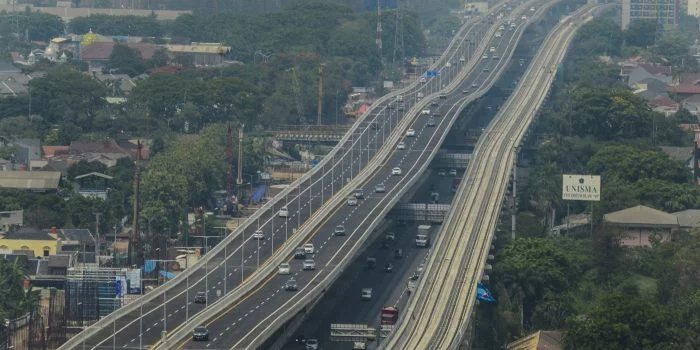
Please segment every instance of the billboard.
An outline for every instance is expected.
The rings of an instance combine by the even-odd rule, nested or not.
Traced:
[[[599,201],[600,201],[600,176],[596,175],[563,175],[562,200]]]

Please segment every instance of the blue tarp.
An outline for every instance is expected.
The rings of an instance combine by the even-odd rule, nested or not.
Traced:
[[[250,202],[254,204],[258,203],[262,200],[264,196],[267,191],[267,186],[265,185],[261,185],[256,189],[250,197]]]
[[[156,266],[156,261],[152,260],[146,260],[143,268],[144,270],[144,272],[149,273],[155,270]]]
[[[164,270],[161,270],[160,273],[160,275],[166,277],[167,279],[171,279],[175,277],[176,275],[174,273],[168,272]]]
[[[496,302],[496,300],[491,294],[489,290],[483,284],[479,283],[477,286],[477,299],[481,301],[488,302]]]

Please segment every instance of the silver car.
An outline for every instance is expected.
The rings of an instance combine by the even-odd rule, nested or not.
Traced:
[[[312,259],[305,259],[303,263],[303,270],[315,270],[315,261]]]
[[[344,236],[346,231],[345,232],[345,227],[342,225],[338,225],[335,227],[334,234],[337,236]]]

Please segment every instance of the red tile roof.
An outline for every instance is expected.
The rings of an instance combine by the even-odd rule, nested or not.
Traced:
[[[663,106],[667,107],[678,108],[679,107],[679,103],[673,100],[666,96],[660,95],[655,98],[651,101],[649,103],[650,105],[655,107],[658,106]]]
[[[700,80],[700,74],[698,73],[684,73],[680,75],[679,83],[682,84],[693,84],[697,85]]]
[[[700,94],[700,85],[690,84],[680,84],[678,85],[669,87],[668,91],[676,93],[685,94]]]
[[[81,46],[81,59],[87,61],[104,61],[108,60],[116,43],[112,42],[99,42],[88,45]],[[127,43],[126,45],[139,51],[143,59],[151,59],[157,47],[155,45],[143,43]]]
[[[68,154],[69,152],[70,147],[68,146],[42,146],[43,154],[44,154],[44,158],[51,158],[58,155],[64,154]]]

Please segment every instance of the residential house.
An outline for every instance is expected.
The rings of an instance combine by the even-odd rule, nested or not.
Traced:
[[[659,95],[648,101],[649,106],[654,111],[662,114],[666,117],[672,116],[677,113],[680,107],[680,103],[677,102],[666,96],[662,95]]]
[[[684,73],[680,75],[678,83],[669,87],[668,92],[674,94],[676,98],[680,101],[684,101],[689,98],[700,95],[700,74],[696,73]]]
[[[231,47],[222,45],[221,43],[196,43],[196,42],[189,45],[164,45],[165,48],[176,57],[186,56],[191,58],[193,63],[197,66],[212,66],[224,64],[224,57],[230,53]]]
[[[108,139],[102,142],[79,142],[75,141],[70,144],[69,154],[73,156],[78,156],[82,159],[89,161],[97,161],[104,164],[108,167],[116,165],[117,160],[126,157],[130,157],[131,153],[120,146],[117,142],[112,139]]]
[[[689,112],[697,117],[700,113],[700,94],[696,95],[693,95],[684,99],[681,103],[682,107],[689,111]]]
[[[127,75],[125,74],[120,74],[104,73],[100,70],[92,70],[91,72],[94,79],[98,81],[108,89],[110,96],[123,96],[126,94],[130,93],[132,89],[136,86],[136,81]]]
[[[76,267],[79,261],[79,255],[74,253],[53,255],[46,258],[40,257],[36,257],[29,251],[17,251],[13,253],[4,253],[0,252],[0,259],[11,261],[22,267],[31,282],[32,286],[42,288],[52,288],[65,289],[65,284],[66,276],[69,269]]]
[[[694,167],[694,147],[680,147],[662,146],[659,148],[671,158],[671,159],[682,162],[688,166],[688,168],[692,170]]]
[[[65,154],[69,154],[70,148],[69,146],[42,146],[43,156],[44,154],[44,159],[50,159],[56,156],[59,156]]]
[[[0,234],[14,230],[15,230],[23,226],[23,210],[19,210],[15,211],[4,211],[0,212]]]
[[[564,346],[565,336],[563,332],[559,331],[543,331],[541,330],[534,333],[507,344],[507,350],[563,350]]]
[[[0,188],[7,188],[24,189],[39,192],[54,192],[58,190],[61,178],[61,173],[52,171],[34,171],[30,172],[24,171],[4,171],[0,173]]]
[[[98,198],[104,200],[107,198],[107,194],[109,189],[108,184],[113,178],[113,177],[97,172],[92,172],[87,174],[83,174],[75,177],[74,182],[74,187],[76,192],[84,197],[91,198]]]
[[[662,81],[655,78],[644,78],[636,83],[632,88],[635,95],[639,96],[643,98],[647,101],[651,101],[656,98],[663,97],[668,97],[667,91],[668,85]]]
[[[646,80],[648,85],[649,79],[657,80],[667,85],[673,83],[672,74],[672,70],[670,66],[664,66],[646,63],[640,63],[629,72],[627,83],[629,87],[634,88],[635,85]]]
[[[24,227],[17,230],[9,232],[1,236],[0,237],[0,251],[10,252],[18,250],[31,250],[35,256],[39,256],[48,257],[49,255],[56,254],[59,250],[59,246],[58,235],[49,233],[49,232],[35,228],[28,227]]]
[[[59,252],[63,253],[74,252],[80,252],[91,253],[95,252],[97,241],[89,229],[57,229],[54,227],[49,231],[56,233],[60,240],[59,243]]]
[[[88,45],[81,45],[80,50],[80,57],[82,61],[87,62],[91,69],[102,68],[107,63],[116,43],[114,42],[95,42]],[[125,45],[137,50],[143,59],[147,60],[151,59],[156,50],[157,46],[152,44],[144,43],[128,43],[120,45]]]
[[[692,229],[700,227],[700,210],[696,209],[690,209],[686,210],[673,213],[677,218],[680,227],[686,229]]]
[[[678,218],[674,215],[642,205],[633,207],[603,215],[603,221],[610,227],[618,228],[620,232],[620,241],[621,245],[630,246],[651,246],[652,239],[656,237],[663,241],[669,240],[673,231],[679,228]]]
[[[0,72],[0,97],[18,96],[19,94],[28,92],[28,85],[31,80],[45,75],[45,72],[37,72],[26,74],[18,70],[15,72]]]

